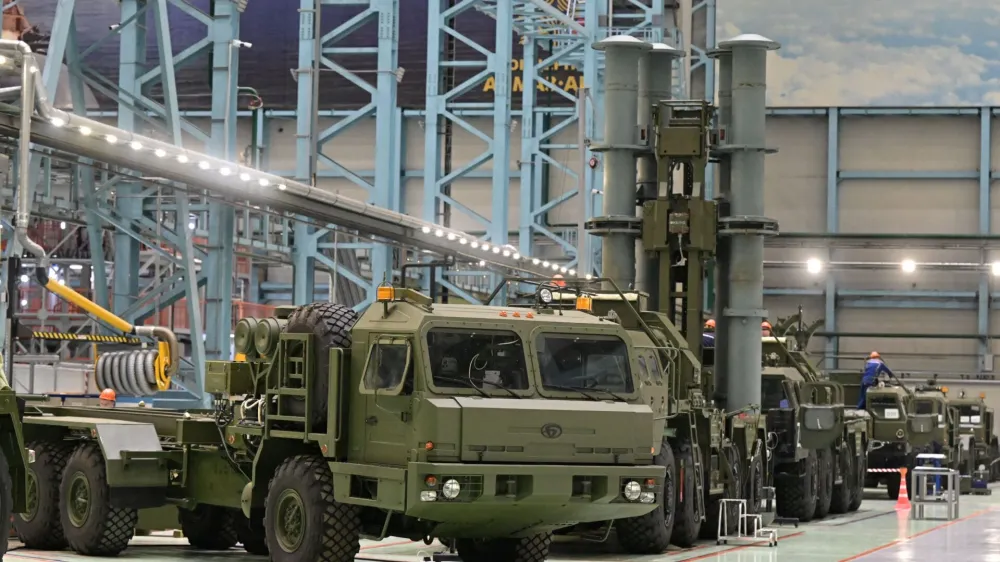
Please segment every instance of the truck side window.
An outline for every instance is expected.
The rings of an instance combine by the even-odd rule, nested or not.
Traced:
[[[408,361],[410,347],[404,344],[378,342],[372,346],[364,378],[364,387],[369,390],[393,390],[397,388],[406,376],[411,388],[412,388],[412,361]],[[404,394],[409,392],[404,389]]]
[[[433,385],[438,388],[496,390],[503,393],[500,389],[524,390],[529,388],[524,347],[521,339],[515,332],[503,330],[488,330],[445,328],[432,328],[427,335],[427,344]]]
[[[646,357],[641,354],[638,357],[639,375],[644,384],[651,384],[651,379],[648,366],[647,365]]]
[[[665,382],[664,372],[660,364],[655,351],[649,351],[648,364],[653,380],[656,385],[662,386]]]

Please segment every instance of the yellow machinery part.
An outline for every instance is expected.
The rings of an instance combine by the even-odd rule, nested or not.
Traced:
[[[94,315],[97,319],[111,327],[125,333],[129,333],[133,330],[133,326],[129,323],[65,285],[62,285],[50,278],[46,283],[45,288],[61,297],[67,301]]]
[[[167,374],[167,370],[170,365],[170,350],[168,345],[163,342],[158,342],[158,353],[155,362],[155,369],[157,386],[160,391],[167,391],[170,387],[171,379]]]

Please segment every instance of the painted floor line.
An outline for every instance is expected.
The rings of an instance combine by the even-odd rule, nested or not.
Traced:
[[[894,511],[887,511],[878,513],[870,514],[866,516],[837,522],[826,526],[833,527],[839,527],[849,525],[855,523],[866,521],[877,518],[882,517],[895,513]]]
[[[993,508],[978,511],[952,521],[949,521],[935,527],[909,535],[904,539],[896,539],[890,542],[867,550],[861,553],[840,560],[837,562],[851,562],[872,554],[885,550],[910,540],[932,533],[995,511]]]

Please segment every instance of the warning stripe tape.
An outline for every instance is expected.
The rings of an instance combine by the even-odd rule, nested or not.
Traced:
[[[880,468],[868,468],[867,471],[869,473],[900,473],[903,469]]]
[[[102,343],[115,343],[135,345],[139,345],[143,342],[138,338],[123,336],[116,336],[85,334],[78,334],[51,332],[34,331],[31,337],[35,339],[67,341],[78,341]]]

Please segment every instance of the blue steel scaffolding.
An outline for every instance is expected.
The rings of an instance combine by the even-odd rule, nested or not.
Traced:
[[[164,392],[157,396],[158,406],[204,407],[210,404],[202,389],[206,359],[230,356],[232,277],[221,272],[233,271],[234,239],[234,209],[214,202],[201,201],[183,192],[162,193],[128,177],[107,174],[85,161],[71,168],[71,193],[61,195],[79,203],[79,218],[86,224],[93,267],[94,300],[132,323],[159,322],[158,312],[184,299],[189,327],[188,356],[176,383],[182,390]],[[118,103],[117,127],[139,133],[150,131],[181,146],[185,134],[214,155],[232,158],[235,141],[239,19],[246,2],[213,0],[211,12],[202,11],[181,0],[120,0],[120,22],[112,26],[104,38],[82,50],[77,46],[76,0],[62,0],[58,3],[42,76],[48,92],[57,92],[62,74],[68,77],[73,109],[80,114],[87,111],[85,94],[86,88]],[[199,60],[203,62],[210,56],[212,77],[211,130],[206,132],[183,119],[179,107],[175,69]],[[54,161],[39,153],[32,157],[31,175],[32,199],[39,203],[52,199]],[[111,41],[119,42],[119,78],[117,84],[90,68],[87,58],[101,46]],[[170,32],[170,19],[187,17],[204,24],[205,34],[177,53]],[[169,263],[168,274],[141,285],[140,281],[143,252],[156,253]],[[102,244],[106,227],[114,231],[112,294],[108,295],[107,263]],[[157,60],[148,60],[150,33],[154,36]],[[195,247],[195,236],[208,238],[204,247]],[[203,219],[200,225],[188,222],[200,212]],[[153,87],[159,86],[160,95],[154,100]],[[118,142],[117,138],[94,141]]]

